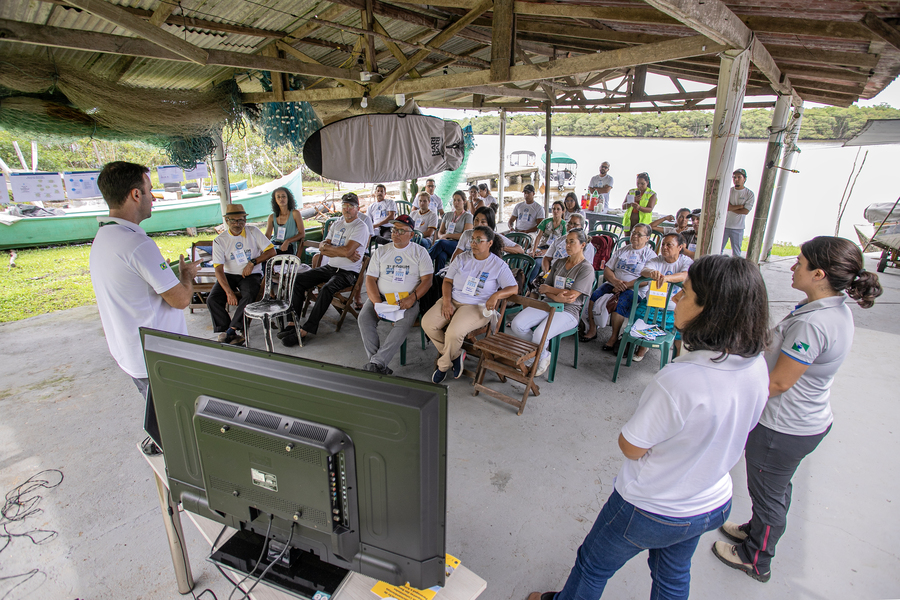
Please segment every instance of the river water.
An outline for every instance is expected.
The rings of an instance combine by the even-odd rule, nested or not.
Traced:
[[[650,174],[652,187],[658,194],[657,212],[674,214],[680,207],[697,208],[701,206],[710,141],[645,138],[553,137],[553,150],[564,152],[578,161],[576,192],[580,197],[604,160],[610,162],[615,184],[611,194],[611,205],[620,205],[627,191],[634,186],[636,173],[646,171]],[[790,175],[775,241],[800,243],[818,235],[833,235],[839,205],[859,148],[842,148],[839,142],[803,141],[792,166],[801,173]],[[858,157],[857,170],[868,149],[864,167],[857,181],[841,224],[840,235],[858,241],[852,224],[865,223],[862,210],[873,202],[895,202],[900,194],[900,147],[885,145],[863,148]],[[748,172],[747,186],[757,193],[762,173],[767,142],[763,140],[739,141],[734,169],[743,168]],[[499,136],[480,135],[475,137],[476,147],[466,167],[473,172],[499,168]],[[506,136],[506,154],[519,150],[532,150],[540,158],[545,140],[534,136]],[[751,213],[748,217],[745,235],[749,235]],[[522,190],[520,184],[506,189]]]

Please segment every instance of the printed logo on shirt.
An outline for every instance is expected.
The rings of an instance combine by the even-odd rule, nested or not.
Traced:
[[[408,275],[410,271],[410,265],[399,265],[399,264],[395,266],[393,265],[385,265],[385,271],[386,275],[393,275],[397,273],[403,273]]]
[[[168,268],[168,264],[165,262],[161,262],[160,265],[161,270],[165,270]]]
[[[804,353],[808,350],[810,346],[808,344],[801,342],[797,341],[792,347],[792,350],[799,352]]]
[[[402,263],[403,259],[401,256],[397,255],[394,259],[395,264],[399,265],[400,264]]]

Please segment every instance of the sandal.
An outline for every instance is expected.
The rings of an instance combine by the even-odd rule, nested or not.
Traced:
[[[585,343],[590,342],[596,339],[598,337],[595,335],[591,337],[588,337],[582,334],[579,334],[579,342]]]

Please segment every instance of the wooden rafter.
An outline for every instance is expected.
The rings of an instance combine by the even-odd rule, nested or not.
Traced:
[[[861,23],[879,37],[883,39],[896,50],[900,50],[900,30],[884,21],[884,20],[871,13],[866,13]]]
[[[165,23],[169,17],[174,11],[177,6],[175,3],[169,0],[162,0],[149,18],[149,23],[154,26],[158,27]]]
[[[389,38],[389,36],[387,32],[379,21],[373,17],[373,31],[383,36],[382,39],[391,54],[401,64],[407,60],[406,56],[395,42]],[[415,69],[411,69],[409,73],[411,77],[416,78],[420,77],[420,74]],[[376,63],[378,59],[376,55]]]
[[[491,79],[495,81],[502,81],[508,78],[510,68],[513,62],[516,31],[516,23],[514,11],[514,0],[495,0],[493,7],[492,24],[491,63]]]

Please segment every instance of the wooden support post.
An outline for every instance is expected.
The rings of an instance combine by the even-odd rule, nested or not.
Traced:
[[[272,89],[276,102],[284,102],[284,97],[285,87],[283,74],[279,72],[270,71],[270,78]],[[273,58],[279,58],[279,50],[275,44],[273,44],[264,48],[264,54]]]
[[[514,0],[494,0],[491,29],[492,33],[491,54],[491,81],[504,81],[509,78],[509,70],[513,63],[515,39],[515,25]]]
[[[761,256],[762,260],[767,261],[770,256],[786,189],[794,158],[800,151],[796,144],[799,139],[801,123],[804,109],[802,105],[796,107],[784,140],[785,152],[783,156],[770,211],[768,227],[766,233]]]
[[[545,168],[545,183],[544,202],[543,202],[545,214],[548,214],[549,210],[550,186],[551,186],[550,177],[550,173],[552,157],[551,107],[550,103],[545,103],[545,109],[546,113],[545,120],[546,133],[545,154],[546,159]]]
[[[767,223],[778,170],[776,166],[780,163],[785,130],[790,112],[791,97],[787,95],[779,95],[773,114],[769,139],[760,182],[748,245],[747,258],[756,265],[759,261],[763,240]]]
[[[231,203],[230,187],[224,142],[220,131],[212,136],[215,144],[215,149],[213,161],[219,191],[221,211],[224,218],[227,208]]]
[[[710,144],[698,245],[698,256],[720,253],[724,232],[724,226],[730,194],[730,177],[733,169],[740,127],[742,109],[750,63],[750,52],[746,50],[726,50],[720,54],[720,67],[717,91],[717,98]]]
[[[507,120],[506,109],[500,109],[500,136],[499,165],[498,209],[497,222],[503,222],[503,217],[504,196],[505,182],[505,156],[506,128]]]

